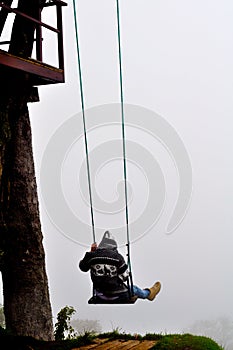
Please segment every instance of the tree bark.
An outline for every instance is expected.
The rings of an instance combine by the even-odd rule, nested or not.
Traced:
[[[35,175],[33,156],[30,121],[27,104],[31,96],[32,86],[28,85],[26,74],[22,73],[11,75],[7,69],[6,76],[2,75],[1,84],[5,91],[0,97],[0,203],[0,266],[2,273],[4,301],[4,310],[6,322],[6,328],[17,335],[32,336],[39,339],[49,340],[53,339],[52,315],[48,289],[48,284],[45,263],[45,255],[42,242],[42,235],[40,222],[36,180]],[[28,28],[28,21],[17,21],[17,15],[12,32],[11,52],[18,53],[27,57],[31,54],[34,29],[34,25]],[[39,0],[23,0],[19,1],[29,15],[36,13],[35,6],[39,7]]]

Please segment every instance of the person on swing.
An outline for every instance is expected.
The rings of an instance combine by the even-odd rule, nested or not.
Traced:
[[[79,268],[84,272],[90,271],[91,278],[95,295],[101,299],[106,300],[114,300],[118,298],[122,295],[127,295],[128,291],[128,286],[124,283],[128,277],[128,267],[122,255],[117,251],[117,244],[115,240],[111,235],[109,231],[106,231],[99,245],[93,243],[91,247],[91,251],[86,253],[84,257],[79,264]],[[138,299],[136,298],[146,299],[153,301],[158,293],[160,292],[161,287],[161,283],[157,281],[152,287],[148,288],[142,289],[135,285],[133,285],[133,298]]]

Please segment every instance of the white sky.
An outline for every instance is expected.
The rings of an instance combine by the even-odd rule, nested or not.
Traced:
[[[132,264],[135,283],[142,287],[148,287],[158,280],[162,282],[162,291],[154,303],[139,300],[134,306],[89,306],[87,301],[91,295],[91,286],[88,274],[82,273],[77,267],[77,263],[85,253],[85,248],[69,240],[59,233],[48,218],[41,197],[40,204],[51,299],[54,316],[64,305],[72,305],[77,311],[76,317],[82,319],[97,319],[106,331],[118,328],[122,331],[136,333],[181,331],[197,320],[213,319],[222,316],[231,317],[233,309],[232,244],[233,166],[232,158],[233,72],[233,2],[229,0],[197,0],[193,1],[181,0],[126,0],[121,2],[123,67],[125,94],[125,102],[145,107],[156,112],[175,128],[183,141],[191,159],[193,171],[193,195],[189,210],[183,222],[172,235],[166,235],[164,231],[169,215],[170,208],[174,205],[174,188],[177,184],[168,171],[168,177],[171,181],[167,189],[168,201],[164,215],[152,231],[132,246]],[[119,83],[118,79],[115,0],[77,0],[80,40],[86,108],[119,101]],[[30,104],[36,170],[38,177],[38,186],[41,160],[48,141],[61,124],[80,111],[80,102],[72,3],[63,10],[66,77],[66,84],[39,87],[40,103]],[[53,54],[52,38],[46,49],[49,61]],[[137,137],[137,141],[141,144],[147,141]],[[164,162],[162,152],[160,161]],[[90,229],[90,245],[92,239]]]

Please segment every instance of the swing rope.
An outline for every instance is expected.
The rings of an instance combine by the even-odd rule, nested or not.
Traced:
[[[125,125],[124,102],[123,80],[122,65],[122,58],[121,41],[120,18],[120,13],[119,2],[120,1],[116,0],[117,20],[118,47],[119,63],[119,69],[120,89],[121,111],[121,117],[122,123],[121,121],[122,129],[122,135],[123,157],[124,179],[125,201],[125,217],[126,221],[127,241],[127,250],[128,264],[130,283],[130,294],[134,295],[133,294],[133,287],[132,272],[130,254],[130,243],[129,222],[128,203],[127,180],[127,174],[126,153],[125,130]]]
[[[122,63],[121,42],[120,15],[119,2],[120,1],[116,0],[117,24],[118,45],[119,67],[120,90],[121,112],[122,137],[123,155],[124,183],[125,199],[125,217],[126,221],[127,241],[127,255],[128,259],[129,281],[130,279],[129,288],[130,294],[133,295],[133,287],[132,272],[130,254],[130,245],[129,222],[128,203],[127,180],[126,150],[125,133],[124,101],[123,82]],[[96,242],[95,231],[94,214],[93,209],[92,190],[91,183],[90,168],[88,152],[88,144],[86,127],[85,114],[85,108],[83,86],[82,79],[81,58],[80,54],[79,35],[78,30],[77,15],[76,0],[73,0],[73,11],[75,28],[76,44],[78,67],[79,80],[80,90],[80,95],[81,103],[84,134],[85,145],[86,159],[88,181],[89,195],[91,214],[92,231],[93,237],[93,242]]]
[[[75,28],[76,44],[77,55],[78,67],[79,80],[80,92],[81,105],[82,111],[82,115],[84,134],[85,146],[86,160],[86,164],[88,180],[89,197],[91,213],[92,234],[93,238],[93,243],[97,242],[96,241],[95,232],[95,225],[94,218],[93,205],[92,194],[91,181],[90,168],[88,152],[88,144],[86,127],[85,114],[84,94],[83,91],[82,75],[81,62],[80,50],[79,39],[78,29],[77,18],[77,13],[76,2],[77,1],[73,0],[73,11]]]

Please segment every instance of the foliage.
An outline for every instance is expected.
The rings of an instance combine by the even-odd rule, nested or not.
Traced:
[[[222,350],[223,348],[221,347],[211,339],[206,337],[187,334],[179,335],[181,334],[176,334],[174,335],[166,335],[161,338],[155,345],[152,349],[159,350],[204,350],[202,349],[209,350]]]
[[[119,332],[119,328],[117,328],[111,332],[103,333],[98,335],[98,338],[107,338],[112,340],[116,339],[129,340],[160,340],[163,336],[160,334],[153,334],[149,333],[144,336],[142,336],[139,334],[134,334],[122,333]]]
[[[0,303],[0,327],[5,328],[5,322],[4,309],[2,305]]]
[[[102,338],[102,339],[106,338],[110,340],[118,339],[127,340],[135,339],[135,335],[133,335],[125,333],[120,333],[118,329],[118,328],[112,331],[113,332],[109,332],[103,333],[98,335],[98,338]],[[140,337],[141,339],[141,336]]]
[[[159,340],[163,338],[164,336],[162,334],[148,333],[141,339],[152,340]]]
[[[67,334],[67,338],[70,339],[71,339],[74,334],[74,330],[72,326],[71,327],[70,322],[72,315],[77,311],[71,306],[66,306],[60,310],[57,316],[57,321],[55,325],[55,333],[54,331],[55,340],[63,340],[66,338],[65,334]]]
[[[85,332],[85,333],[75,339],[80,340],[78,341],[84,345],[91,344],[96,337],[96,335],[95,335],[91,332]]]
[[[95,334],[99,334],[101,331],[101,326],[98,320],[91,320],[85,319],[87,320],[77,319],[76,319],[71,321],[71,325],[74,329],[79,335],[85,335],[86,333]]]

